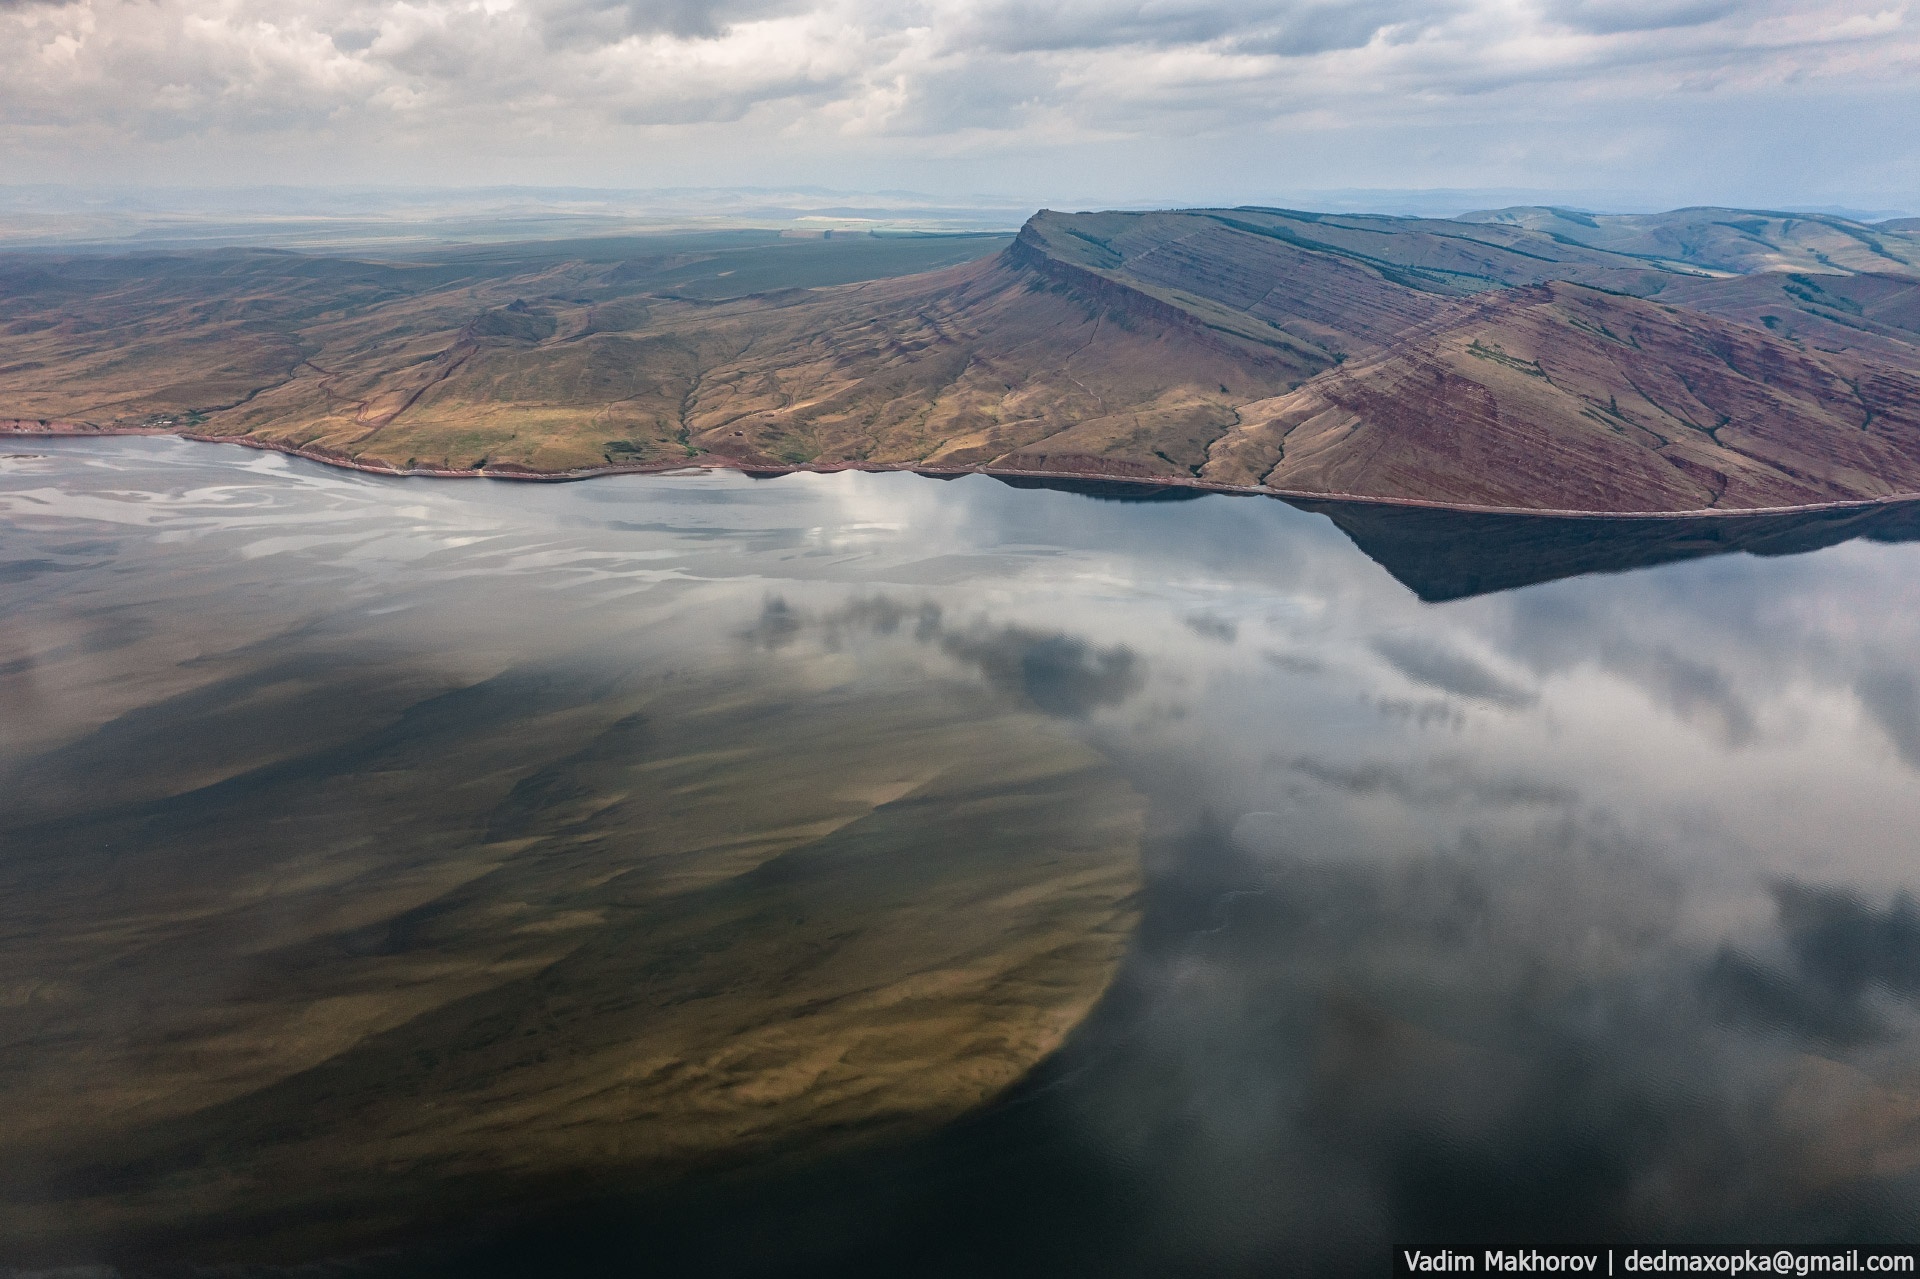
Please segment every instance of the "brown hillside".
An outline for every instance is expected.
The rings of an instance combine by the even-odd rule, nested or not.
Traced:
[[[591,244],[377,264],[248,252],[111,259],[1,258],[0,417],[171,427],[381,468],[539,475],[680,465],[923,467],[1156,478],[1465,504],[1606,511],[1797,505],[1920,491],[1920,287],[1895,233],[1827,220],[1689,210],[1661,222],[1573,221],[1589,243],[1557,229],[1565,211],[1514,211],[1479,222],[1235,210],[1035,215],[1012,243],[847,246],[797,251],[770,244]],[[1819,269],[1728,274],[1734,246],[1764,244],[1753,260],[1817,254]],[[965,263],[911,275],[899,266]]]
[[[1707,280],[1674,278],[1655,295],[1660,301],[1699,310],[1767,330],[1785,340],[1820,353],[1857,355],[1911,369],[1920,368],[1920,279],[1876,272],[1849,276],[1771,271],[1737,278]]]
[[[595,322],[597,310],[544,303],[517,313],[548,325],[550,337],[508,332],[498,319],[421,341],[443,348],[398,369],[386,347],[316,354],[289,379],[205,427],[385,464],[558,470],[620,460],[681,462],[704,455],[746,464],[970,465],[1001,460],[1043,440],[1076,470],[1189,476],[1204,462],[1206,446],[1234,421],[1234,404],[1271,395],[1326,365],[1212,329],[1122,290],[1077,289],[998,258],[943,272],[828,290],[765,295],[713,304],[660,300],[620,326]]]
[[[1479,505],[1603,511],[1797,505],[1920,490],[1920,377],[1839,356],[1819,356],[1771,335],[1702,314],[1556,282],[1496,295],[1454,326],[1408,337],[1383,356],[1334,370],[1287,395],[1243,412],[1244,424],[1214,447],[1207,477],[1295,490],[1443,500]]]

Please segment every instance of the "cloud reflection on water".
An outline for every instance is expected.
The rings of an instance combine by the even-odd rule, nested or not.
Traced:
[[[1854,542],[1789,559],[1724,556],[1429,605],[1377,569],[1322,517],[1247,499],[1137,505],[907,476],[696,477],[549,488],[407,484],[419,513],[395,517],[387,484],[293,466],[255,473],[248,497],[151,502],[142,518],[193,529],[207,580],[274,567],[236,589],[292,590],[348,608],[370,643],[537,655],[567,639],[614,667],[696,652],[795,688],[981,688],[1098,749],[1152,804],[1143,920],[1115,988],[1020,1104],[939,1146],[887,1156],[842,1183],[851,1225],[792,1246],[871,1259],[933,1222],[954,1264],[994,1259],[993,1223],[1045,1220],[1013,1241],[1033,1270],[1212,1271],[1371,1264],[1394,1239],[1455,1240],[1524,1225],[1529,1246],[1577,1236],[1740,1243],[1899,1239],[1916,1225],[1920,947],[1912,832],[1920,827],[1920,549]],[[0,697],[54,697],[46,665],[110,618],[10,635]],[[12,758],[74,777],[136,738],[99,688],[106,728],[66,744],[18,738]],[[536,774],[493,814],[496,838],[512,837],[520,807],[559,802]],[[352,543],[300,541],[300,530],[353,517],[382,535]],[[71,539],[104,498],[63,515],[9,510]],[[154,442],[125,445],[127,481],[154,484]],[[783,1183],[740,1209],[776,1221]],[[220,558],[273,536],[270,555]],[[7,587],[51,592],[46,574]]]

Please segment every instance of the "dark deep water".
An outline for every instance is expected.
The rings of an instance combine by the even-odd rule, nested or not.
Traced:
[[[552,486],[383,480],[165,439],[22,444],[0,467],[0,1087],[0,1265],[148,1268],[324,1259],[370,1274],[1382,1274],[1394,1245],[1868,1247],[1920,1241],[1920,553],[1909,514],[1654,524],[1453,519],[1220,497],[1150,503],[906,475],[684,476]]]

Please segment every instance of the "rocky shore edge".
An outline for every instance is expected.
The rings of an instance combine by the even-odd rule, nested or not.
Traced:
[[[481,468],[419,467],[402,468],[356,458],[322,447],[248,436],[208,434],[170,424],[98,424],[46,419],[0,418],[0,437],[67,438],[170,435],[198,443],[234,445],[296,457],[343,469],[393,478],[486,479],[557,483],[624,475],[656,475],[725,469],[767,478],[790,474],[886,473],[905,472],[949,479],[975,473],[1002,479],[1130,486],[1142,490],[1186,490],[1204,494],[1275,498],[1288,501],[1349,504],[1475,514],[1535,516],[1562,519],[1652,520],[1709,517],[1732,518],[1875,509],[1920,501],[1920,493],[1898,493],[1877,497],[1783,506],[1617,511],[1483,505],[1399,497],[1228,484],[1198,478],[1120,473],[1110,469],[1077,470],[995,466],[987,464],[946,467],[914,463],[884,464],[828,463],[779,464],[710,454],[663,462],[611,464],[546,472],[511,463]]]

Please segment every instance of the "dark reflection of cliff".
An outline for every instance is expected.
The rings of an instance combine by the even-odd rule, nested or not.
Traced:
[[[992,478],[1000,483],[1017,489],[1044,490],[1074,494],[1099,500],[1127,503],[1151,503],[1191,501],[1209,496],[1205,490],[1181,485],[1160,485],[1125,480],[1079,479],[1054,477],[993,474]]]
[[[1920,502],[1792,514],[1632,518],[1563,517],[1463,512],[1352,503],[1294,501],[1293,505],[1325,515],[1373,560],[1428,603],[1495,592],[1588,573],[1623,571],[1683,560],[1740,552],[1763,556],[1800,554],[1859,538],[1888,543],[1920,540]]]

